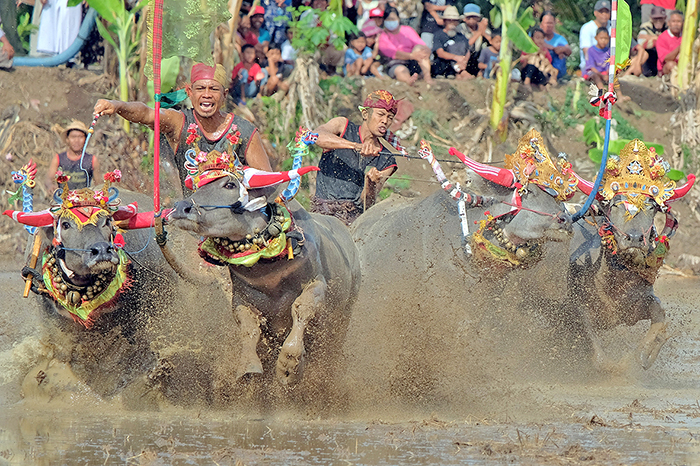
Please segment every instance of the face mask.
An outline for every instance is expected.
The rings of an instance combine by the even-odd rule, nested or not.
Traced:
[[[394,21],[385,21],[384,26],[390,31],[394,31],[399,28],[400,23],[399,22],[398,20]]]

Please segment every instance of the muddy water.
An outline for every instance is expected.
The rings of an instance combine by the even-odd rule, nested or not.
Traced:
[[[523,364],[522,378],[496,376],[483,379],[484,391],[476,390],[474,381],[464,380],[463,404],[458,402],[459,381],[450,380],[450,395],[441,403],[422,403],[420,393],[407,397],[401,392],[396,400],[351,397],[342,409],[324,411],[323,417],[300,406],[272,410],[256,404],[255,409],[190,407],[182,408],[146,404],[140,409],[127,399],[144,393],[128,391],[106,401],[76,379],[40,393],[33,393],[22,379],[36,365],[46,364],[46,374],[67,373],[60,363],[49,363],[42,320],[33,300],[19,299],[22,285],[14,272],[0,274],[2,297],[0,315],[0,464],[378,464],[649,464],[700,464],[700,312],[700,280],[663,275],[657,283],[657,292],[668,313],[670,330],[674,334],[651,369],[645,372],[632,363],[620,363],[616,371],[601,373],[582,361],[578,367],[567,362],[567,371],[544,372],[535,365]],[[623,327],[602,335],[612,358],[625,356],[649,325],[642,322],[633,328]],[[515,349],[511,359],[526,360]],[[561,363],[552,355],[551,366]]]

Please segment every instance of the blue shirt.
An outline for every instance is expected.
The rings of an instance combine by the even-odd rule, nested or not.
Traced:
[[[559,70],[558,79],[562,79],[567,74],[566,67],[566,58],[559,58],[557,54],[552,50],[550,53],[552,57],[552,64],[555,68]],[[555,32],[551,40],[547,40],[545,36],[545,42],[549,45],[556,47],[568,45],[568,41],[562,36],[556,33]]]

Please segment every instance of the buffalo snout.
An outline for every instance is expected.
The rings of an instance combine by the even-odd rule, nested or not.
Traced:
[[[197,213],[197,210],[194,203],[191,199],[186,199],[177,202],[171,215],[170,214],[170,218],[175,219],[188,219]]]
[[[116,251],[112,244],[105,242],[100,242],[92,244],[88,249],[85,264],[86,266],[91,267],[97,264],[107,262],[114,264],[118,263],[119,258],[116,253]]]

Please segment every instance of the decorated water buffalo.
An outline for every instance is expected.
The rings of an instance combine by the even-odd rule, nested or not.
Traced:
[[[316,364],[323,364],[333,357],[335,349],[341,344],[349,321],[350,308],[356,297],[360,283],[358,252],[346,227],[337,218],[307,213],[296,201],[290,200],[293,192],[285,191],[276,203],[269,201],[270,186],[286,181],[295,180],[317,167],[296,168],[290,172],[269,173],[238,166],[226,155],[213,151],[197,158],[189,157],[186,166],[190,172],[188,182],[195,190],[194,194],[176,204],[167,223],[202,236],[198,251],[205,261],[229,268],[233,293],[233,312],[241,332],[239,368],[235,373],[237,379],[247,374],[268,373],[268,365],[274,365],[277,380],[284,386],[289,387],[300,381],[307,356]],[[297,145],[312,142],[308,132],[297,136]],[[258,351],[261,341],[265,347]]]
[[[178,278],[167,265],[155,241],[150,240],[151,231],[143,228],[152,225],[153,213],[138,214],[138,201],[148,205],[149,197],[123,191],[121,195],[111,184],[121,178],[118,170],[106,174],[102,189],[67,189],[67,177],[59,173],[57,177],[60,188],[55,192],[51,208],[37,212],[8,210],[3,213],[23,225],[39,228],[34,241],[39,260],[36,267],[26,266],[22,275],[31,280],[31,289],[38,294],[46,313],[71,343],[66,343],[60,351],[62,360],[71,364],[71,368],[101,396],[111,396],[154,367],[156,358],[141,330],[150,319],[168,306],[172,282]],[[122,233],[117,224],[134,229]],[[123,205],[122,200],[130,203]]]
[[[478,380],[496,362],[500,363],[507,359],[498,349],[500,340],[506,346],[517,338],[503,327],[512,324],[524,328],[506,315],[504,286],[520,287],[520,279],[533,275],[542,257],[547,254],[546,241],[568,241],[571,236],[570,218],[562,203],[576,193],[577,182],[565,160],[556,165],[550,158],[539,132],[532,130],[522,137],[516,151],[506,157],[506,169],[479,163],[451,149],[467,166],[470,183],[465,187],[450,183],[440,170],[436,170],[442,189],[422,199],[390,198],[368,209],[353,225],[352,232],[360,251],[363,283],[353,314],[345,349],[348,359],[347,377],[360,397],[380,400],[378,404],[401,400],[411,403],[435,402],[430,409],[452,401],[467,403],[466,388],[459,393],[449,393],[449,386],[479,386]],[[428,143],[422,143],[420,153],[435,169],[439,168]],[[447,382],[456,378],[462,380],[461,385]]]
[[[684,196],[694,184],[695,175],[688,175],[688,182],[680,187],[666,176],[670,166],[641,140],[635,139],[627,144],[617,158],[613,158],[606,166],[600,189],[596,195],[598,206],[591,210],[592,214],[576,224],[574,238],[571,242],[567,305],[571,314],[577,318],[591,344],[595,362],[602,367],[611,367],[596,332],[623,324],[632,326],[641,320],[651,320],[650,328],[631,356],[645,369],[651,367],[668,337],[664,310],[654,292],[653,286],[659,270],[669,250],[669,241],[679,225],[671,210],[671,202]],[[659,234],[654,224],[654,217],[660,213],[665,215],[665,225]],[[592,193],[593,183],[580,179],[579,188],[586,194]]]

